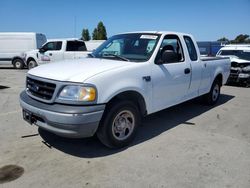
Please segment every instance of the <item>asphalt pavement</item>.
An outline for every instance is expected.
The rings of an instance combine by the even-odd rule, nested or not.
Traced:
[[[68,139],[59,137],[32,126],[22,120],[21,109],[19,105],[19,94],[24,88],[26,70],[17,70],[6,67],[0,67],[0,187],[16,187],[21,188],[34,187],[38,188],[51,187],[129,187],[150,187],[201,188],[205,187],[222,188],[250,188],[250,88],[223,86],[221,97],[217,105],[212,107],[202,105],[197,99],[181,104],[146,117],[139,129],[136,139],[129,147],[117,150],[108,149],[100,143],[96,137],[81,139]],[[14,168],[13,178],[3,177],[3,173]]]

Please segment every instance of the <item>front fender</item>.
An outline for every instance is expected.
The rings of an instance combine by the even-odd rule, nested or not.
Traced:
[[[98,92],[98,103],[108,103],[112,98],[121,93],[128,91],[134,91],[141,95],[144,99],[147,111],[150,113],[151,111],[151,106],[152,84],[151,82],[147,82],[143,80],[143,76],[150,75],[150,73],[149,64],[144,63],[138,64],[133,64],[130,66],[123,67],[102,73],[94,76],[87,80],[86,79],[86,83],[94,84],[97,88]]]
[[[98,92],[99,94],[98,98],[98,102],[103,103],[107,103],[116,96],[124,92],[133,91],[131,92],[136,92],[142,96],[145,102],[146,108],[149,113],[151,111],[150,96],[150,91],[146,89],[141,88],[143,87],[137,86],[125,85],[124,81],[123,83],[116,82],[118,83],[114,84],[113,84],[106,89],[108,90],[102,91],[104,90]]]

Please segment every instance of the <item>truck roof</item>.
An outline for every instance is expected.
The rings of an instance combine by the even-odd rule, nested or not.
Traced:
[[[185,35],[190,36],[190,34],[184,33],[173,31],[132,31],[134,32],[130,32],[120,33],[121,34],[137,33],[141,33],[154,34],[170,34]]]
[[[246,45],[227,45],[221,48],[220,50],[245,50],[250,51],[250,44]]]
[[[58,41],[84,41],[78,38],[57,38],[55,39],[50,39],[46,40],[49,42]]]

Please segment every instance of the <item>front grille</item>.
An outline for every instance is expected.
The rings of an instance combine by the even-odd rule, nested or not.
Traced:
[[[34,78],[27,77],[26,86],[28,90],[29,93],[34,96],[39,98],[47,100],[51,100],[53,96],[56,86],[56,84],[50,83],[44,81],[33,79]]]
[[[235,74],[239,74],[239,70],[235,70],[231,69],[230,73]]]

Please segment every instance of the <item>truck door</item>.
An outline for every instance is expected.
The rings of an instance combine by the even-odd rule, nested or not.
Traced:
[[[40,63],[53,62],[58,61],[63,59],[63,52],[62,45],[62,41],[52,41],[54,42],[49,42],[43,46],[43,48],[45,52],[40,52],[40,56],[39,57]]]
[[[75,40],[76,41],[67,41],[66,50],[64,54],[64,59],[78,59],[84,57],[86,57],[88,53],[87,50],[87,49],[84,42],[83,41],[79,41]]]
[[[153,91],[152,98],[153,110],[157,111],[178,103],[182,101],[183,97],[186,95],[190,84],[191,72],[190,62],[184,57],[183,49],[182,44],[180,38],[176,35],[170,34],[172,35],[166,35],[163,40],[157,56],[155,60],[155,64],[153,64],[152,73],[152,77]],[[174,52],[175,57],[176,57],[174,61],[170,63],[157,63],[157,61],[161,61],[163,53],[168,51],[169,52]]]

